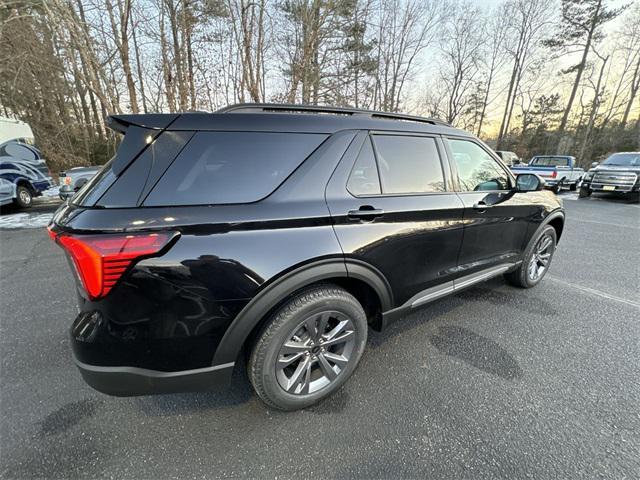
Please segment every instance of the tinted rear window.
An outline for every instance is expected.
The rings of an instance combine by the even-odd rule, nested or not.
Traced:
[[[565,157],[534,157],[532,164],[542,166],[569,166],[569,159]]]
[[[382,185],[382,192],[386,194],[394,194],[440,192],[445,191],[445,185],[443,173],[435,139],[427,137],[418,137],[395,135],[374,135],[373,138],[377,151],[378,166]]]
[[[326,135],[310,134],[244,132],[198,132],[178,156],[145,200],[144,206],[199,205],[245,203],[257,201],[273,192],[327,137]]]

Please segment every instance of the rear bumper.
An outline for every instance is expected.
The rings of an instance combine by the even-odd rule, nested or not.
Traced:
[[[84,363],[74,357],[74,361],[86,383],[94,389],[106,394],[117,396],[132,396],[223,389],[229,387],[234,366],[232,363],[190,370],[171,372],[158,371],[126,366],[110,367],[97,366]]]

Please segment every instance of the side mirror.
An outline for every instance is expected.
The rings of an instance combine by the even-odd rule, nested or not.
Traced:
[[[596,162],[592,162],[591,167],[594,168],[599,165],[599,162],[595,161]]]
[[[545,181],[540,177],[534,174],[523,173],[516,177],[516,192],[524,192],[539,191],[543,189],[545,185]]]

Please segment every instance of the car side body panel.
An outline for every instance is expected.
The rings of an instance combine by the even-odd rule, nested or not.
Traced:
[[[139,261],[124,276],[104,300],[92,301],[85,298],[80,287],[81,313],[74,327],[74,352],[78,361],[90,365],[128,366],[165,371],[191,370],[212,366],[215,351],[229,327],[242,331],[251,330],[260,318],[250,317],[246,325],[234,321],[243,308],[263,289],[291,270],[320,259],[339,259],[341,267],[336,276],[345,271],[341,249],[334,232],[330,215],[324,199],[324,188],[335,166],[355,136],[354,132],[345,131],[332,136],[291,175],[292,182],[287,182],[266,199],[254,204],[155,208],[107,208],[95,209],[66,205],[56,213],[54,223],[57,230],[85,233],[164,231],[178,231],[179,237],[164,254]],[[99,312],[101,319],[85,329],[88,320],[83,315]]]

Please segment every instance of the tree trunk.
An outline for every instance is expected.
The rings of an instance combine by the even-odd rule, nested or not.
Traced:
[[[137,41],[136,28],[135,24],[133,22],[133,15],[130,16],[131,22],[131,29],[134,48],[138,80],[140,87],[140,94],[144,113],[148,113],[148,110],[146,97],[141,63],[140,52]]]
[[[583,71],[586,65],[588,56],[591,46],[593,35],[598,24],[598,19],[601,7],[601,0],[599,0],[591,22],[591,26],[588,32],[585,46],[580,63],[578,64],[576,76],[569,99],[562,118],[558,131],[560,138],[565,130],[577,91],[579,87]]]
[[[636,96],[640,87],[640,54],[635,69],[633,78],[632,78],[630,95],[629,99],[626,105],[622,120],[620,125],[622,129],[624,129],[628,120],[631,109]]]
[[[584,157],[590,138],[591,132],[593,128],[595,117],[599,108],[601,99],[601,92],[600,92],[602,80],[607,62],[610,57],[606,57],[601,67],[592,102],[589,119],[586,127],[584,136],[578,159],[580,162],[584,162]]]

